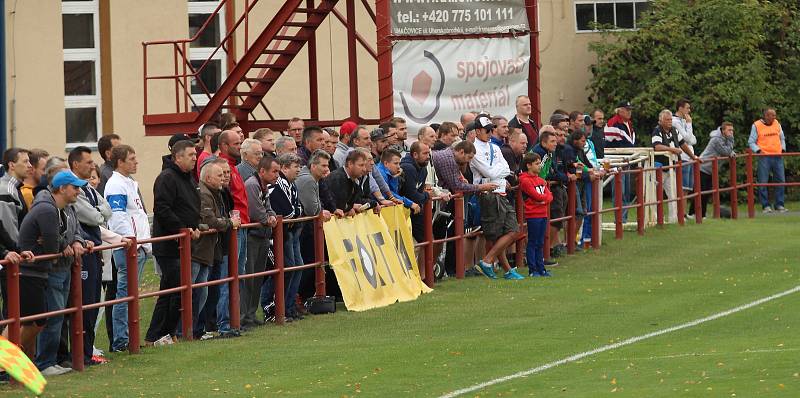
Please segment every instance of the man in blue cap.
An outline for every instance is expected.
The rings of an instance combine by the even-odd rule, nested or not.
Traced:
[[[82,255],[93,247],[93,243],[84,241],[74,208],[70,205],[76,202],[81,188],[88,182],[80,179],[70,171],[64,170],[54,175],[49,184],[49,189],[38,194],[20,228],[19,245],[21,250],[31,252],[35,255],[63,253],[64,257],[54,260],[41,261],[20,264],[22,302],[26,303],[29,311],[23,311],[23,316],[35,313],[58,311],[66,307],[70,286],[70,268],[75,258]],[[29,332],[23,332],[23,344],[27,351],[31,332],[36,339],[36,353],[35,362],[45,376],[64,374],[72,369],[60,367],[56,362],[63,320],[63,315],[48,318],[45,323],[36,322]]]

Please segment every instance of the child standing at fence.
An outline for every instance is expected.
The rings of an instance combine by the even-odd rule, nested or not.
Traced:
[[[549,189],[546,181],[539,176],[542,165],[540,156],[535,153],[528,153],[523,157],[522,166],[526,172],[521,174],[519,182],[525,204],[525,217],[527,221],[528,235],[528,240],[526,256],[530,277],[548,277],[552,275],[544,268],[543,246],[548,223],[547,214],[549,203],[553,200],[553,196]]]

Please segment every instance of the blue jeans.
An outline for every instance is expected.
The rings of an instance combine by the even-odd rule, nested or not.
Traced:
[[[230,322],[229,299],[229,286],[227,282],[226,284],[217,285],[219,294],[217,303],[216,304],[216,319],[217,327],[219,332],[227,332],[231,330]],[[217,280],[229,277],[228,276],[228,258],[226,255],[220,264],[211,267],[209,280]]]
[[[192,324],[193,334],[196,335],[205,328],[199,323],[199,314],[205,304],[208,294],[208,287],[192,288]],[[192,283],[194,284],[207,282],[209,277],[210,267],[196,262],[192,262]],[[175,335],[182,336],[182,321],[179,321]]]
[[[758,158],[757,183],[769,183],[769,178],[772,173],[773,182],[781,183],[785,182],[785,174],[783,157],[778,156],[762,156]],[[759,199],[763,208],[769,206],[770,202],[768,196],[768,187],[758,187],[758,193]],[[784,187],[775,187],[775,207],[784,207]]]
[[[593,192],[593,186],[591,181],[587,181],[584,185],[583,194],[583,199],[585,203],[585,214],[587,214],[593,210],[592,204]],[[591,242],[592,234],[592,216],[588,215],[583,216],[583,225],[581,235],[581,243]]]
[[[241,228],[237,230],[238,257],[238,274],[243,275],[246,269],[247,251],[247,229]],[[240,281],[240,291],[242,290],[244,281]]]
[[[284,247],[285,267],[298,266],[303,265],[304,261],[301,254],[300,243],[300,234],[302,229],[300,225],[294,224],[294,228],[289,230],[284,237]],[[295,310],[295,298],[298,293],[302,275],[302,271],[289,272],[285,274],[286,291],[285,292],[285,305],[286,313],[289,314]]]
[[[683,161],[682,168],[681,166],[682,172],[682,186],[683,190],[688,191],[692,191],[694,188],[694,164],[689,161]]]
[[[64,316],[49,317],[45,327],[37,337],[37,346],[35,362],[37,367],[42,370],[57,364],[57,358],[58,350],[61,338],[61,333]],[[60,310],[66,308],[70,287],[71,274],[69,269],[61,271],[50,272],[48,276],[48,284],[45,293],[48,312]]]
[[[526,259],[530,274],[542,273],[546,271],[544,264],[543,250],[545,234],[547,230],[547,218],[528,218],[527,221],[528,235],[526,251]]]
[[[113,305],[112,314],[114,341],[112,343],[112,350],[119,350],[124,349],[128,344],[128,303],[121,303]],[[117,286],[116,299],[124,298],[128,296],[128,279],[126,249],[118,249],[113,252],[113,258],[117,268]],[[139,248],[137,261],[138,263],[138,281],[141,282],[142,275],[146,258],[146,254],[143,248]]]

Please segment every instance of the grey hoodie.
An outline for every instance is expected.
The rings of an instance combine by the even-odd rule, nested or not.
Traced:
[[[75,242],[85,243],[81,235],[81,229],[73,206],[68,206],[62,210],[58,209],[50,190],[45,190],[37,194],[28,214],[24,219],[20,228],[19,241],[20,251],[32,251],[34,255],[55,254],[62,252],[68,246]],[[74,260],[71,256],[54,260],[40,261],[33,263],[20,263],[20,275],[47,278],[50,271],[62,271],[69,268]]]
[[[319,214],[321,210],[321,203],[319,193],[319,181],[315,180],[311,174],[308,166],[304,166],[300,171],[295,183],[298,190],[298,195],[304,211],[304,216],[314,216]]]
[[[734,146],[734,137],[727,137],[722,134],[719,126],[717,129],[711,132],[709,141],[706,147],[700,156],[704,161],[700,166],[701,172],[708,175],[712,175],[712,162],[704,160],[716,157],[724,157],[731,156],[735,154],[733,150]]]

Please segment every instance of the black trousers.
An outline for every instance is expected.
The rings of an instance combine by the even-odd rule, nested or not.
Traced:
[[[82,298],[83,305],[95,304],[100,301],[101,295],[102,261],[100,252],[82,256],[82,270],[81,274],[82,284]],[[83,334],[84,346],[84,362],[89,361],[92,357],[95,338],[95,325],[99,312],[99,308],[84,311],[83,322],[84,336]]]
[[[154,342],[166,335],[170,335],[174,334],[180,318],[181,302],[181,296],[179,292],[170,294],[159,296],[154,307],[153,314],[145,339],[149,342]],[[155,256],[162,272],[159,288],[159,290],[171,289],[180,286],[180,257],[173,257]]]

